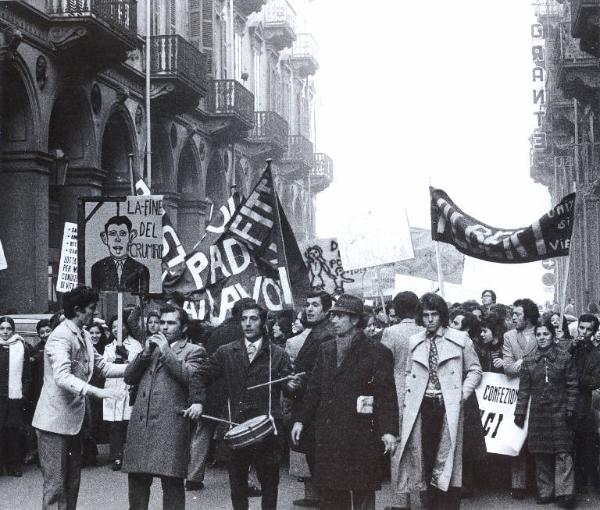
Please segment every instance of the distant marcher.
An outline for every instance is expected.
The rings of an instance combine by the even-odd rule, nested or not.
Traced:
[[[496,304],[497,299],[496,294],[493,290],[489,289],[487,289],[482,292],[481,297],[481,301],[483,306],[488,310],[491,305]]]
[[[515,410],[514,422],[520,427],[524,426],[529,404],[528,446],[529,451],[535,454],[536,475],[539,505],[557,501],[562,508],[571,508],[574,503],[575,479],[573,465],[573,427],[575,423],[578,383],[575,364],[570,354],[559,347],[555,340],[555,329],[551,322],[539,322],[534,329],[537,345],[537,349],[525,356],[520,372],[520,380],[517,404]]]

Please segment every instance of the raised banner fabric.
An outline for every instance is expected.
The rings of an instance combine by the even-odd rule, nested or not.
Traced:
[[[464,254],[487,261],[501,263],[524,263],[568,255],[570,246],[574,215],[575,193],[567,195],[554,207],[530,226],[513,229],[504,229],[489,226],[463,212],[443,190],[430,187],[431,209],[431,231],[433,240],[451,244]]]

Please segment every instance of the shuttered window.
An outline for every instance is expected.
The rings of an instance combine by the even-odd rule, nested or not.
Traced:
[[[201,51],[207,56],[207,68],[210,74],[214,75],[213,63],[214,27],[214,0],[189,0],[189,33],[190,41]]]

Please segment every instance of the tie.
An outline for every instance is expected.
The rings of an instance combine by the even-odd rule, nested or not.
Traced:
[[[247,345],[247,349],[249,362],[253,362],[252,361],[256,353],[256,345],[253,343],[249,343],[251,344]]]
[[[124,260],[120,259],[116,259],[115,262],[118,278],[118,282],[120,286],[121,281],[122,273],[123,272]]]
[[[441,387],[437,372],[438,366],[438,359],[439,361],[437,346],[435,340],[436,337],[434,337],[429,340],[430,344],[429,357],[429,380],[430,386],[434,387],[436,391],[441,391]]]

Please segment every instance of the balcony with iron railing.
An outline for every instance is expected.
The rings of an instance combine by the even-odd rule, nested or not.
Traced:
[[[333,182],[333,161],[327,154],[321,153],[314,153],[314,164],[310,172],[310,187],[312,192],[320,192],[327,188]]]
[[[318,45],[312,34],[306,33],[299,33],[293,44],[290,59],[292,65],[297,74],[304,78],[315,73],[318,69]]]
[[[49,33],[50,40],[58,49],[70,52],[74,51],[83,54],[86,63],[97,57],[106,60],[122,59],[124,53],[138,47],[137,26],[137,0],[46,0],[46,11],[52,21]]]
[[[289,129],[287,121],[277,113],[272,111],[256,111],[254,114],[254,127],[248,137],[248,141],[254,144],[264,145],[265,152],[282,151],[287,148],[288,140],[288,133]]]
[[[580,49],[579,40],[574,38],[571,33],[570,27],[568,23],[564,22],[559,25],[559,47],[560,63],[565,64],[598,64],[598,58]]]
[[[208,88],[206,56],[193,45],[179,35],[155,35],[150,38],[151,59],[152,97],[157,103],[161,103],[174,113],[179,113],[196,106],[200,98],[205,96]],[[145,64],[145,57],[141,60]]]
[[[279,166],[281,175],[285,177],[293,180],[306,178],[313,167],[314,163],[313,144],[311,141],[302,135],[292,135],[288,137],[288,147],[286,151],[283,155]]]
[[[296,38],[296,12],[287,0],[269,0],[263,10],[264,16],[263,24],[265,39],[279,51],[285,48],[291,47]]]
[[[234,4],[237,9],[242,15],[247,17],[254,12],[259,12],[263,6],[266,2],[266,0],[234,0]]]

